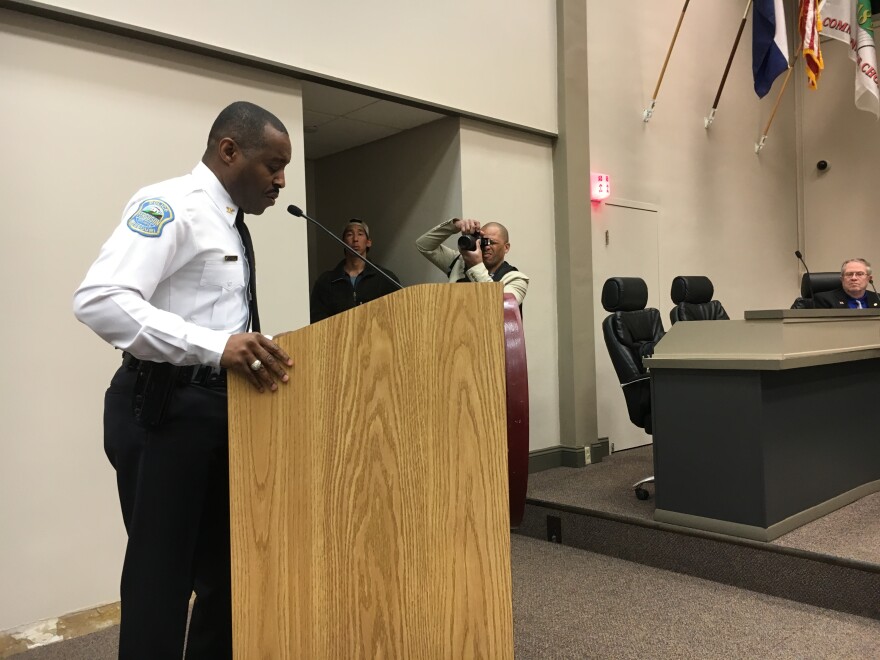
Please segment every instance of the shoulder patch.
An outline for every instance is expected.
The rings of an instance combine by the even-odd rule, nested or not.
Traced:
[[[175,217],[174,211],[168,203],[163,200],[154,198],[143,201],[135,212],[127,221],[127,225],[133,232],[149,238],[155,238],[160,236],[165,225],[173,221]]]

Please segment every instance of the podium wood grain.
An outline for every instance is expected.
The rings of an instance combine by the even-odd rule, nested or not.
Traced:
[[[290,382],[274,394],[257,394],[241,377],[230,380],[230,469],[235,657],[240,659],[465,658],[513,658],[502,289],[500,284],[457,286],[442,284],[411,287],[295,332],[275,337],[294,359]]]

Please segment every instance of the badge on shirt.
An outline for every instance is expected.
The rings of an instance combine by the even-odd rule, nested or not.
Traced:
[[[148,199],[141,203],[138,209],[127,221],[127,226],[134,232],[143,236],[153,238],[161,236],[163,227],[174,219],[174,212],[168,203],[160,199]]]

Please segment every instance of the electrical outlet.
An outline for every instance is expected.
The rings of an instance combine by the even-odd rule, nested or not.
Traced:
[[[561,544],[562,540],[561,518],[557,516],[547,515],[547,541]]]

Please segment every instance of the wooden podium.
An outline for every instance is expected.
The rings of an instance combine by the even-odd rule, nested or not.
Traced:
[[[462,658],[513,658],[513,640],[509,534],[507,405],[505,387],[505,327],[501,284],[458,286],[438,284],[410,287],[321,322],[274,338],[294,359],[290,382],[273,394],[256,392],[242,377],[230,377],[230,476],[234,653],[241,659]]]

